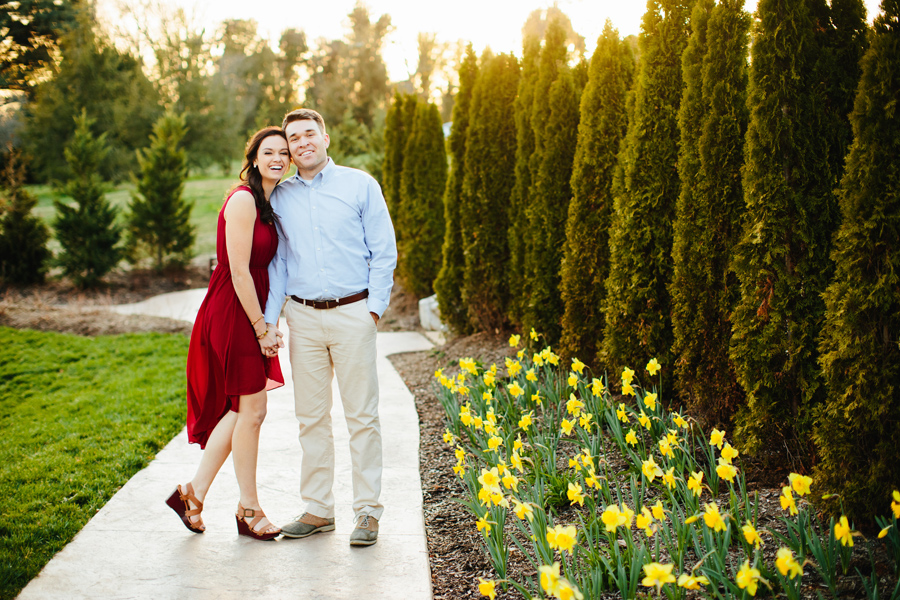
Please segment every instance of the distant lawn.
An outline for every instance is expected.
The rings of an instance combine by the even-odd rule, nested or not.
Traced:
[[[126,482],[181,430],[185,421],[185,367],[188,339],[182,335],[136,334],[90,338],[0,327],[0,498],[0,599],[14,598],[40,570]]]

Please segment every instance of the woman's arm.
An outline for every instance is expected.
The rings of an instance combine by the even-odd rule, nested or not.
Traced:
[[[267,332],[267,326],[258,300],[249,268],[254,226],[257,216],[256,206],[252,196],[248,191],[240,190],[232,195],[225,209],[224,216],[226,223],[226,248],[234,290],[248,319],[252,324],[256,337]],[[260,343],[264,352],[271,346],[264,346],[261,339]]]

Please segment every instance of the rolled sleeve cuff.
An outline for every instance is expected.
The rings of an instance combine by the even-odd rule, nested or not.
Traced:
[[[374,313],[380,318],[386,309],[388,304],[372,297],[367,298],[367,307],[369,312]]]
[[[280,302],[274,298],[270,298],[264,314],[265,316],[265,322],[271,324],[276,324],[281,313],[282,308],[284,304],[284,297],[282,297]]]

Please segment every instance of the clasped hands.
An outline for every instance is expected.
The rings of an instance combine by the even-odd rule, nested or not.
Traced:
[[[258,340],[262,354],[266,356],[275,356],[280,348],[286,347],[283,341],[283,334],[275,325],[267,324],[267,332],[263,337]]]

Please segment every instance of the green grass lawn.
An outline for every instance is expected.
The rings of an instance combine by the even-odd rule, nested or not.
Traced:
[[[0,327],[0,554],[0,599],[13,598],[67,542],[68,543],[90,518],[185,425],[185,367],[188,339],[182,335],[134,334],[93,338]]]

